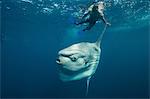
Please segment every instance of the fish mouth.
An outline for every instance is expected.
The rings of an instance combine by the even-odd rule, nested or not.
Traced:
[[[56,61],[57,64],[61,65],[62,64],[59,58],[57,58]]]

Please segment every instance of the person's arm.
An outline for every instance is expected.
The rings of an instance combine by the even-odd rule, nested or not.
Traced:
[[[94,5],[92,4],[87,10],[84,14],[82,18],[82,19],[86,17],[88,16],[86,15],[89,15],[92,10],[92,9]]]
[[[104,16],[104,14],[101,14],[102,18],[102,20],[105,24],[110,26],[111,24],[107,22]]]
[[[88,11],[86,12],[85,12],[82,18],[83,20],[86,16],[87,18],[87,15],[91,12]]]

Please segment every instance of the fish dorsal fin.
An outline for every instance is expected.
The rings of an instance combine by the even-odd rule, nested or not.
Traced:
[[[97,46],[100,47],[101,43],[102,40],[107,27],[107,26],[106,24],[101,34],[97,40],[96,43]]]
[[[88,93],[90,82],[91,76],[87,78],[86,85],[86,95],[87,97]]]

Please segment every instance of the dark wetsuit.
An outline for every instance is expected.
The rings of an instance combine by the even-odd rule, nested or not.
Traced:
[[[92,9],[93,10],[89,12],[89,18],[87,18],[87,19],[82,21],[77,24],[77,25],[85,23],[89,23],[89,25],[84,29],[83,30],[83,31],[88,30],[90,30],[95,24],[97,20],[98,22],[98,19],[102,18],[102,17],[98,11],[98,6],[94,5]],[[83,15],[83,17],[84,17],[84,16]]]

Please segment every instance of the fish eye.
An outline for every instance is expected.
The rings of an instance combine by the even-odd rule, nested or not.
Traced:
[[[72,59],[70,60],[74,62],[78,59],[77,58],[73,56],[69,58]]]

